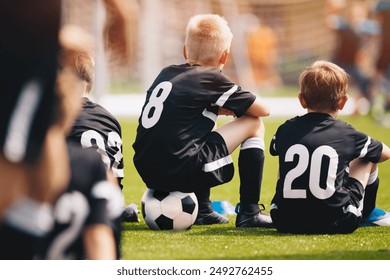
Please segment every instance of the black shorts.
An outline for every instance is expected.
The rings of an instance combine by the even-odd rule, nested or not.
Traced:
[[[201,179],[201,183],[203,186],[212,187],[228,182],[233,178],[234,172],[234,167],[232,159],[227,147],[224,139],[219,133],[215,132],[211,132],[208,137],[205,144],[202,148],[198,155],[198,162],[201,163],[201,171],[200,175]]]
[[[186,168],[180,169],[180,173],[176,173],[175,175],[166,175],[167,171],[164,175],[155,176],[156,172],[152,172],[149,174],[154,174],[153,179],[153,183],[147,184],[147,188],[154,189],[171,192],[169,191],[194,192],[201,189],[210,188],[230,181],[233,177],[234,173],[234,166],[225,142],[222,136],[216,132],[211,132],[207,138],[205,144],[200,150],[186,166]]]
[[[309,234],[338,234],[351,233],[358,228],[361,218],[362,202],[364,194],[364,189],[360,182],[353,178],[349,178],[344,187],[349,193],[349,199],[346,204],[338,208],[329,208],[320,214],[308,215],[309,210],[304,213],[298,213],[292,209],[288,209],[284,210],[279,207],[271,209],[270,213],[274,224],[277,230],[284,233]]]

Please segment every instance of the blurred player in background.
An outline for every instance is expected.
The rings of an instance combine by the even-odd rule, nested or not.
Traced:
[[[390,114],[389,116],[390,108],[390,0],[382,0],[377,2],[374,8],[374,12],[377,19],[379,23],[381,28],[379,50],[377,59],[375,64],[378,76],[378,78],[381,82],[384,94],[383,102],[382,106],[386,114],[380,117],[380,121],[386,126],[390,127]]]
[[[82,109],[73,126],[68,136],[68,141],[74,144],[80,145],[84,148],[91,148],[97,151],[101,156],[107,170],[109,170],[117,180],[121,189],[123,189],[122,180],[124,177],[124,163],[122,149],[122,137],[121,126],[117,119],[109,112],[105,108],[98,104],[93,102],[88,98],[93,85],[94,77],[94,60],[91,53],[76,53],[72,58],[78,75],[83,82],[82,105]],[[126,222],[134,222],[138,221],[138,210],[136,204],[131,204],[125,207],[123,217]]]
[[[111,182],[104,166],[97,152],[86,149],[84,149],[72,144],[68,145],[71,170],[71,179],[66,191],[61,194],[57,199],[54,205],[54,227],[50,234],[44,238],[39,243],[38,252],[34,257],[38,259],[118,259],[120,255],[121,216],[123,207],[123,199],[121,195],[120,189],[113,177]]]
[[[372,101],[372,83],[371,79],[361,68],[359,64],[359,59],[363,43],[362,38],[363,29],[361,24],[362,16],[362,8],[358,3],[354,3],[351,5],[347,5],[345,0],[328,0],[328,9],[330,13],[327,19],[327,24],[334,32],[336,36],[336,47],[333,56],[332,61],[344,69],[351,77],[353,83],[358,87],[358,94],[356,97],[355,114],[365,114],[369,112]]]
[[[68,183],[70,173],[65,136],[67,132],[64,122],[72,113],[65,118],[57,114],[58,108],[73,108],[77,113],[78,107],[64,102],[53,87],[57,78],[57,55],[59,47],[58,35],[61,13],[61,1],[54,0],[34,2],[23,0],[2,1],[0,5],[0,77],[3,90],[1,91],[0,128],[0,188],[1,192],[0,203],[0,245],[1,249],[0,259],[30,259],[36,254],[37,240],[46,236],[53,226],[52,204],[55,199]],[[114,17],[121,12],[114,3],[114,16],[109,17],[106,33],[118,35],[109,37],[116,41],[106,44],[115,48],[114,53],[126,55],[127,45],[120,43],[128,38],[121,28],[112,31],[113,26],[120,27],[126,16]],[[81,46],[78,41],[62,40],[63,46],[76,49]],[[74,81],[71,75],[65,74],[61,78],[69,81],[63,83],[63,87],[71,89]],[[107,3],[118,2],[106,0]],[[16,251],[15,248],[24,248]]]
[[[39,247],[41,252],[37,257],[47,259],[119,259],[119,244],[121,228],[120,221],[123,205],[123,200],[117,180],[113,178],[111,173],[107,173],[106,169],[99,155],[94,151],[82,148],[78,145],[68,144],[71,171],[70,176],[70,182],[66,190],[56,200],[54,206],[54,215],[55,225],[48,237],[44,238]],[[79,71],[78,58],[89,56],[89,49],[81,50],[65,49],[61,51],[60,62],[60,70],[58,76],[58,86],[63,106],[64,125],[68,133],[75,118],[79,112],[81,101],[86,85],[83,73]],[[78,42],[83,42],[83,47],[93,40],[85,40],[89,36],[84,31],[74,27],[65,27],[68,36],[78,37]]]
[[[56,120],[55,113],[58,106],[58,97],[54,90],[57,70],[58,32],[60,23],[61,5],[60,1],[45,0],[37,2],[22,0],[0,2],[0,81],[1,85],[0,120],[0,193],[0,225],[1,259],[16,258],[28,259],[32,257],[34,249],[32,240],[44,236],[50,230],[52,225],[51,206],[57,194],[65,188],[69,178],[69,169],[64,130]],[[16,251],[15,248],[24,248]]]

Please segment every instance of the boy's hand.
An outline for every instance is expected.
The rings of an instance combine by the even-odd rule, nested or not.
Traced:
[[[218,111],[218,115],[220,115],[231,116],[236,117],[235,113],[234,112],[229,110],[222,107],[219,107]]]

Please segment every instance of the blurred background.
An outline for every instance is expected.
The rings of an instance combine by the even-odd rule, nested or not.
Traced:
[[[192,15],[200,13],[218,13],[226,18],[234,35],[230,57],[223,72],[234,81],[245,88],[264,96],[289,95],[288,88],[297,88],[299,74],[307,65],[318,59],[324,59],[334,61],[349,67],[346,63],[352,64],[353,70],[358,70],[360,75],[356,78],[351,74],[351,88],[356,90],[356,94],[363,97],[367,94],[361,86],[362,80],[368,82],[376,76],[375,66],[381,41],[381,23],[377,17],[376,7],[379,1],[375,0],[196,0],[121,0],[131,19],[128,28],[128,40],[131,47],[130,60],[123,66],[102,50],[102,38],[97,38],[98,46],[96,56],[96,79],[94,87],[94,94],[96,101],[111,93],[144,93],[161,69],[169,64],[180,64],[185,62],[182,53],[186,23]],[[77,24],[95,34],[99,34],[105,14],[100,1],[92,0],[65,0],[64,22]]]

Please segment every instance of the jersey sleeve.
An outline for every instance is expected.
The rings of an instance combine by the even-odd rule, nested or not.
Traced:
[[[215,82],[210,89],[210,92],[214,92],[217,99],[214,103],[216,105],[227,109],[235,113],[236,117],[241,117],[253,103],[255,101],[256,97],[252,92],[242,90],[240,86],[236,85],[225,76],[223,74],[219,73],[217,77],[215,77]],[[208,90],[207,86],[205,90]]]
[[[380,160],[383,148],[383,144],[380,141],[373,139],[365,134],[361,132],[357,131],[355,144],[356,144],[355,154],[356,158],[363,158],[368,160],[371,162],[376,163]]]
[[[120,217],[123,210],[124,203],[122,194],[118,186],[115,185],[108,181],[104,180],[96,183],[92,188],[90,201],[91,209],[90,215],[87,222],[89,225],[94,224],[104,224],[112,227],[114,221]]]
[[[273,156],[277,156],[278,155],[277,146],[276,148],[276,143],[277,137],[276,139],[276,134],[272,137],[270,145],[270,149],[269,150],[271,155]]]

